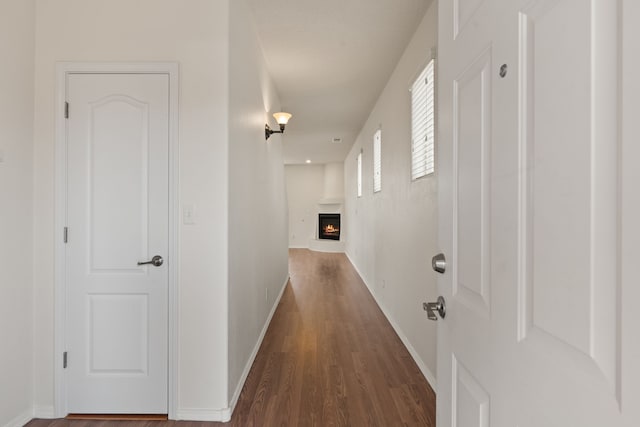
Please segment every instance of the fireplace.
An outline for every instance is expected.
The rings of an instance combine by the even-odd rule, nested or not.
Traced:
[[[318,237],[319,239],[340,240],[340,214],[319,214],[319,220],[318,222],[319,226]]]

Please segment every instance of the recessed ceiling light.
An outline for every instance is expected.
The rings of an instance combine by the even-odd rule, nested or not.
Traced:
[[[312,163],[311,162],[311,160],[307,159],[306,162],[308,164]]]

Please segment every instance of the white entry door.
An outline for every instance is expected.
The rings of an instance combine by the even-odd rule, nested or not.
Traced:
[[[640,311],[626,299],[638,296],[639,220],[638,171],[640,131],[630,122],[639,120],[637,75],[627,71],[638,68],[640,53],[637,2],[610,0],[455,0],[439,2],[439,132],[440,248],[447,260],[446,270],[439,278],[439,289],[447,304],[446,316],[438,324],[438,427],[628,427],[640,425],[640,347],[638,337]]]
[[[67,95],[69,114],[67,121],[67,213],[68,241],[66,245],[67,267],[67,347],[68,411],[74,413],[167,413],[168,343],[168,205],[169,77],[165,74],[68,74]],[[151,260],[156,255],[164,259],[153,264],[137,265]]]

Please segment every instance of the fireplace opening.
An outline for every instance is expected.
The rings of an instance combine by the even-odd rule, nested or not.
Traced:
[[[319,214],[319,230],[318,235],[319,239],[340,240],[340,214]]]

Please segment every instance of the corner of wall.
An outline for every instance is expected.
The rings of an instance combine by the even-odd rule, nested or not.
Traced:
[[[276,88],[268,72],[251,13],[244,0],[230,2],[229,21],[229,70],[244,70],[240,73],[229,71],[228,84],[228,184],[228,227],[227,334],[227,395],[230,409],[234,407],[275,306],[275,298],[281,293],[282,279],[288,272],[286,196],[281,138],[273,137],[266,142],[264,136],[264,123],[270,120],[268,113],[279,104]],[[264,218],[270,218],[271,227],[263,228]]]
[[[229,408],[214,409],[208,408],[179,408],[176,412],[176,420],[179,421],[183,420],[187,421],[210,422],[228,422],[231,418],[231,412]]]
[[[78,2],[74,0],[59,0],[55,2],[37,1],[35,87],[35,224],[35,259],[42,260],[34,271],[37,293],[35,297],[35,402],[43,408],[54,402],[53,355],[53,265],[53,193],[51,184],[54,173],[54,65],[57,61],[72,58],[77,61],[158,62],[171,61],[180,63],[179,138],[179,193],[180,203],[197,205],[197,224],[179,227],[179,267],[180,271],[179,326],[180,350],[176,396],[178,412],[187,408],[202,408],[206,412],[227,405],[227,363],[228,255],[226,228],[219,225],[228,223],[228,63],[229,1],[193,1],[187,8],[179,2],[163,1],[154,3],[153,19],[148,19],[148,2],[133,2],[114,0],[98,14],[93,13],[93,2]]]

